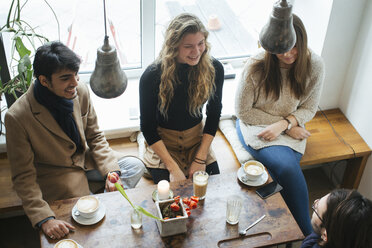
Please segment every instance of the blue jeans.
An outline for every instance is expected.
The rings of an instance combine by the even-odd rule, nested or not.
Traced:
[[[245,149],[257,160],[264,164],[268,170],[272,178],[280,184],[283,188],[281,194],[291,212],[299,226],[305,236],[309,235],[312,231],[309,212],[309,199],[307,185],[304,176],[300,167],[300,161],[302,157],[302,154],[293,150],[289,147],[285,146],[272,146],[263,148],[256,150],[246,144],[241,132],[239,120],[236,120],[236,128],[239,139]]]

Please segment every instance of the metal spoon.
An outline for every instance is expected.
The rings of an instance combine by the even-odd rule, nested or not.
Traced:
[[[267,216],[265,215],[262,216],[257,220],[245,229],[239,231],[239,234],[243,236],[245,236],[247,231],[258,223]]]

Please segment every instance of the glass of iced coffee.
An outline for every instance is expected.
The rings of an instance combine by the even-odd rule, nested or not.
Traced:
[[[208,179],[209,175],[204,171],[196,171],[193,175],[193,187],[194,195],[198,197],[202,200],[203,199],[205,198],[207,189]]]

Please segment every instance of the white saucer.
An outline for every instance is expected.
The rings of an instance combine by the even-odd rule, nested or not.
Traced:
[[[268,174],[265,169],[264,173],[256,180],[250,180],[245,178],[245,173],[243,168],[241,167],[240,167],[237,173],[238,179],[244,184],[250,186],[260,186],[266,183],[268,179]]]
[[[105,211],[106,211],[105,207],[101,202],[100,204],[100,208],[95,216],[91,218],[85,218],[79,215],[75,215],[76,210],[77,212],[76,203],[72,209],[72,216],[75,221],[80,224],[85,225],[92,225],[98,223],[105,215]]]

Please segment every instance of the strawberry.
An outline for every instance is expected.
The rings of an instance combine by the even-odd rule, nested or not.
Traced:
[[[187,198],[183,198],[182,200],[184,204],[189,205],[190,203],[190,199],[186,197]]]
[[[197,207],[197,203],[195,201],[191,200],[189,205],[190,209],[195,209]]]
[[[191,211],[190,210],[186,210],[187,215],[190,216],[191,215]]]
[[[196,202],[197,204],[199,200],[199,197],[193,196],[190,197],[191,200]]]
[[[180,199],[180,196],[176,196],[175,198],[174,196],[174,201],[177,203],[179,203]]]
[[[171,207],[172,211],[176,211],[175,212],[180,210],[180,207],[178,203],[174,202],[175,203],[172,203],[170,207]]]

